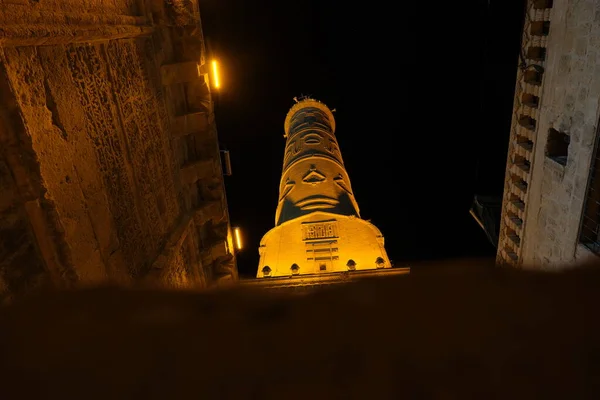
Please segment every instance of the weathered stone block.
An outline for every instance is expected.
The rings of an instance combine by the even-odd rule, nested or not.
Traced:
[[[585,56],[587,51],[587,41],[588,41],[587,37],[583,37],[585,38],[579,38],[576,40],[575,47],[575,54],[581,57]]]
[[[564,54],[560,56],[558,63],[558,72],[560,75],[564,75],[569,73],[571,68],[571,55],[569,54]]]
[[[210,249],[213,260],[218,259],[218,258],[227,256],[230,254],[226,240],[220,240],[213,244]]]
[[[224,215],[224,210],[221,201],[212,201],[208,202],[202,203],[200,207],[195,211],[194,218],[197,219],[200,225],[208,221],[217,221],[221,219]]]
[[[161,66],[161,81],[163,85],[169,85],[179,83],[183,83],[201,79],[201,75],[205,73],[203,67],[202,69],[198,62],[193,61],[189,62],[185,62],[172,64],[168,64]]]
[[[188,135],[194,133],[199,133],[197,134],[205,133],[208,128],[209,123],[208,118],[208,114],[204,112],[198,112],[196,113],[188,114],[180,116],[174,117],[172,126],[173,128],[173,136],[181,136]]]
[[[588,182],[588,175],[584,172],[586,171],[581,171],[583,172],[576,175],[575,174],[574,183],[574,195],[578,196],[582,198],[584,197]]]
[[[200,179],[212,177],[216,173],[215,166],[215,159],[208,159],[189,163],[183,166],[180,172],[181,180],[183,184],[192,184]]]

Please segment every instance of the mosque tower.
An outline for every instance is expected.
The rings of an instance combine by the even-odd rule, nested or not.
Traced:
[[[380,231],[371,223],[360,218],[359,208],[352,189],[349,177],[346,171],[335,134],[335,121],[332,111],[324,104],[314,99],[304,98],[291,107],[284,124],[286,143],[284,160],[274,227],[263,236],[259,249],[260,257],[257,278],[302,275],[328,274],[337,272],[382,269],[391,267],[384,245],[384,239]]]

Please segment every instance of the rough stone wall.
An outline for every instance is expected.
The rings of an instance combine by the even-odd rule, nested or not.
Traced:
[[[90,284],[108,281],[130,284],[147,278],[171,286],[207,286],[207,277],[223,275],[207,269],[223,269],[221,264],[226,262],[225,275],[236,278],[234,258],[226,244],[229,228],[219,152],[207,74],[197,60],[206,59],[196,1],[44,1],[37,2],[1,0],[0,25],[8,27],[0,33],[0,64],[4,103],[13,108],[3,113],[4,126],[0,168],[2,179],[2,226],[13,241],[18,233],[10,233],[31,224],[33,232],[19,234],[37,238],[30,245],[39,249],[26,252],[31,257],[40,253],[36,263],[26,263],[46,273],[48,279],[67,284]],[[16,257],[21,250],[4,240],[0,262],[0,289],[11,285],[4,276],[29,275]],[[33,179],[37,185],[28,196],[39,204],[40,221],[36,226],[32,212],[23,212],[22,205],[29,200],[22,192],[12,197],[13,188]],[[214,222],[227,227],[219,260],[212,256],[212,248],[220,242],[202,240],[201,230],[209,237]],[[18,153],[30,154],[30,159],[7,163],[4,159]],[[190,59],[195,59],[194,74],[189,73]],[[52,238],[45,246],[39,238],[45,235]],[[12,148],[6,145],[11,139],[15,144]]]
[[[511,179],[517,169],[509,163],[507,171],[507,181],[513,193],[517,193],[524,204],[524,211],[512,210],[510,193],[505,192],[499,258],[510,261],[546,268],[553,268],[582,256],[589,252],[578,248],[578,238],[581,219],[598,121],[598,102],[600,91],[600,2],[593,0],[578,1],[554,1],[551,9],[541,17],[533,8],[536,2],[532,2],[526,25],[523,53],[534,58],[533,63],[543,67],[543,83],[537,87],[538,104],[523,104],[532,100],[517,96],[515,103],[515,124],[522,133],[532,141],[530,150],[522,154],[531,162],[530,169],[523,177],[526,185],[519,187],[520,180]],[[557,162],[548,155],[548,135],[551,128],[568,135],[569,142],[566,163]],[[538,33],[538,41],[528,40],[540,26],[539,22],[545,22],[549,28],[548,36]],[[536,53],[535,47],[545,48],[545,53]],[[530,116],[532,120],[519,120],[523,115]],[[511,137],[514,144],[517,138]]]
[[[19,190],[12,175],[5,157],[0,155],[0,213],[0,298],[8,299],[15,295],[17,296],[48,283],[49,276],[46,272],[42,257],[38,252],[35,237],[31,229],[24,202],[20,198]]]
[[[68,286],[73,282],[74,274],[68,266],[68,254],[62,248],[53,244],[61,240],[63,232],[58,225],[54,205],[47,199],[42,196],[44,189],[37,157],[31,148],[31,139],[27,135],[15,100],[11,93],[4,65],[0,62],[0,226],[0,302],[53,283]]]
[[[538,212],[527,214],[527,226],[524,238],[523,262],[533,262],[551,267],[574,260],[581,221],[598,121],[598,110],[600,95],[600,2],[593,0],[582,1],[556,1],[551,13],[552,24],[548,38],[547,71],[539,121],[538,143],[547,143],[549,128],[569,134],[570,139],[567,162],[564,166],[545,156],[543,146],[536,147],[536,161],[533,169],[531,207]]]

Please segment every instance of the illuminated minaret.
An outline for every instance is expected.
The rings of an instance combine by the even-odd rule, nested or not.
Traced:
[[[261,241],[259,250],[260,258],[257,278],[326,273],[354,270],[365,270],[391,267],[384,245],[384,239],[381,233],[373,224],[360,218],[359,210],[335,135],[335,120],[330,108],[315,99],[304,99],[297,102],[288,113],[284,124],[286,143],[278,204],[275,217],[275,227],[265,234]]]

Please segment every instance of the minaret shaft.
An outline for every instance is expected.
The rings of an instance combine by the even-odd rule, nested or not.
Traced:
[[[285,152],[274,228],[264,235],[259,248],[260,258],[257,277],[281,277],[295,275],[309,275],[358,270],[365,270],[392,267],[384,248],[384,239],[380,231],[370,222],[361,219],[358,208],[335,134],[335,119],[327,106],[313,99],[304,99],[291,108],[285,120]]]
[[[292,107],[285,121],[285,131],[286,143],[278,206],[276,213],[276,225],[315,211],[320,210],[340,215],[359,216],[359,209],[353,194],[349,178],[345,169],[339,146],[335,134],[335,122],[332,112],[323,104],[314,100],[305,100]]]

